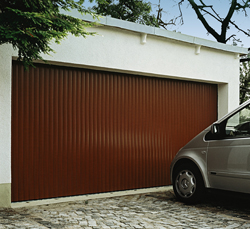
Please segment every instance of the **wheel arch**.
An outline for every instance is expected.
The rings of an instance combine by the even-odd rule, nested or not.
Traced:
[[[173,184],[173,175],[176,169],[177,168],[182,164],[189,164],[196,167],[199,171],[202,177],[204,184],[205,187],[208,188],[210,187],[206,174],[206,169],[205,165],[202,165],[202,168],[201,165],[194,160],[192,159],[194,158],[182,158],[175,162],[176,163],[172,166],[171,173],[171,181]]]

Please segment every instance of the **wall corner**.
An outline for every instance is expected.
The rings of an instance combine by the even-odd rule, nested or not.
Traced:
[[[229,109],[228,102],[229,104],[228,99],[229,99],[228,94],[228,84],[224,83],[226,84],[219,84],[218,87],[218,119],[222,118],[222,117],[228,113]]]
[[[238,84],[234,83],[225,83],[223,84],[219,84],[218,87],[218,119],[222,118],[225,115],[233,110],[239,106],[239,88]]]

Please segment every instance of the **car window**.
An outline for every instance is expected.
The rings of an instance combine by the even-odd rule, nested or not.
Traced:
[[[247,106],[238,112],[228,119],[225,128],[225,132],[226,138],[235,138],[250,137],[250,106]]]

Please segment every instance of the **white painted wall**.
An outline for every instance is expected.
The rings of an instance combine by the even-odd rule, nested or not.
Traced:
[[[12,61],[11,52],[11,45],[1,45],[0,48],[0,184],[11,183],[11,170],[10,172],[11,164],[11,65]]]
[[[85,39],[71,36],[61,42],[61,45],[53,44],[52,47],[57,52],[50,55],[44,55],[44,58],[54,64],[106,70],[143,75],[148,76],[189,80],[218,84],[218,112],[219,118],[237,106],[239,99],[239,60],[235,58],[235,54],[242,53],[247,53],[246,49],[221,44],[167,31],[135,24],[114,19],[107,18],[103,21],[109,26],[104,26],[88,29],[99,34],[95,36],[90,36]],[[11,68],[11,64],[12,58],[16,59],[17,53],[10,45],[0,45],[0,159],[0,184],[11,184]],[[148,33],[145,45],[141,43],[141,33]],[[197,45],[201,45],[201,49],[199,54],[195,54]],[[6,190],[6,186],[2,189]]]
[[[97,31],[98,35],[84,39],[71,36],[59,45],[52,45],[56,53],[51,56],[44,56],[44,58],[53,62],[58,61],[68,65],[75,64],[82,66],[124,72],[150,76],[181,79],[219,84],[219,107],[218,111],[219,118],[237,106],[239,101],[239,59],[235,59],[235,53],[210,48],[202,46],[199,55],[195,54],[195,45],[169,39],[152,35],[148,35],[146,44],[140,44],[140,33],[133,32],[110,27],[101,27],[97,28],[92,28],[91,31]]]
[[[12,50],[10,45],[1,45],[0,48],[0,207],[11,207],[11,184],[10,186],[11,180],[11,69],[12,57],[11,52]]]

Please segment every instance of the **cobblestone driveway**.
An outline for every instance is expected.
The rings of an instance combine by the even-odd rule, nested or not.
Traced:
[[[178,228],[250,228],[250,215],[249,198],[242,198],[227,196],[223,194],[217,195],[213,194],[209,195],[203,203],[193,206],[186,205],[176,201],[172,189],[171,191],[118,197],[64,203],[13,209],[0,209],[0,228]]]

